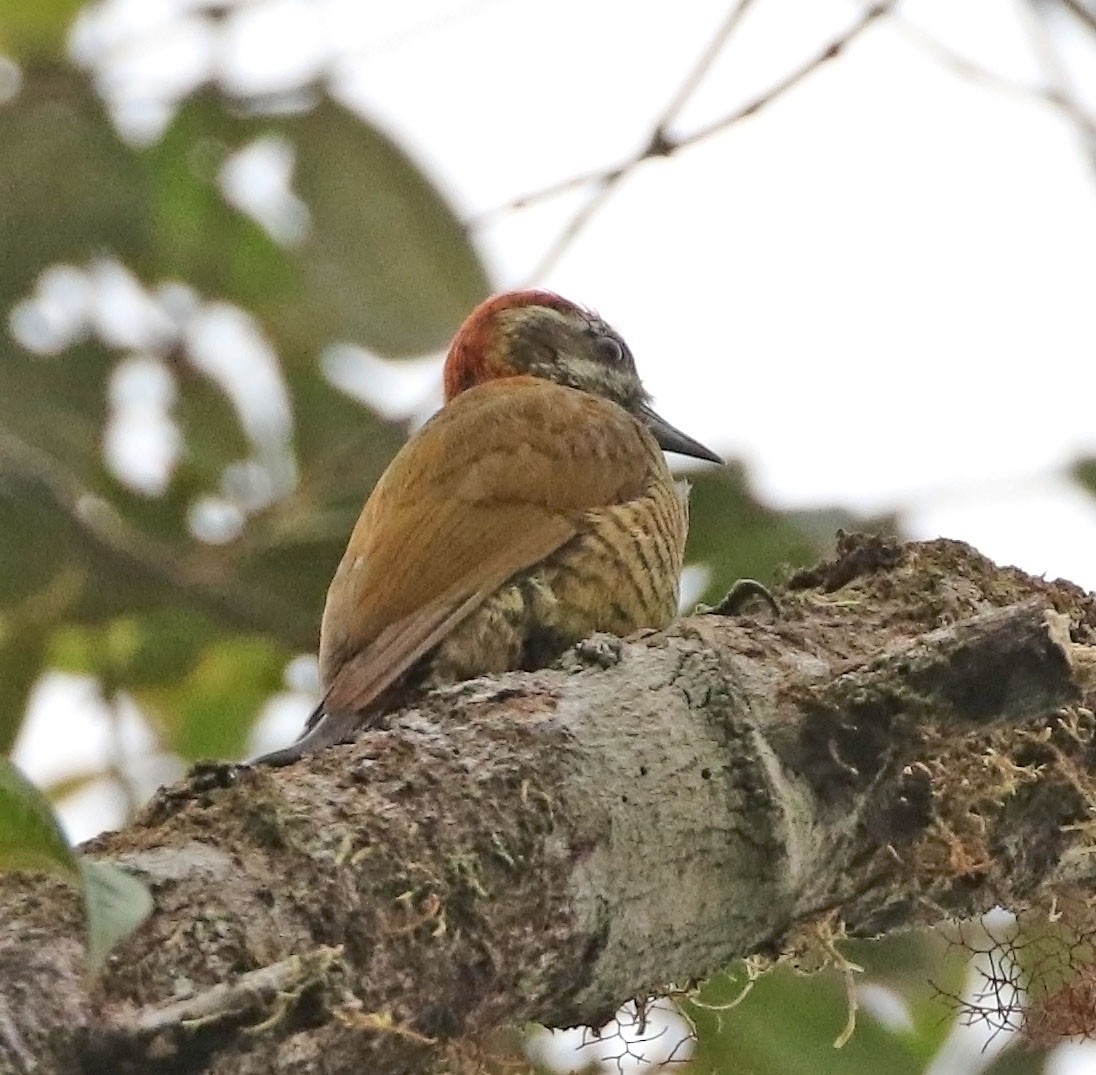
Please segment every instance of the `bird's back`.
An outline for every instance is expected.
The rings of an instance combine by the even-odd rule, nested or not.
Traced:
[[[332,708],[362,708],[396,680],[438,684],[498,671],[544,666],[570,645],[598,630],[624,635],[641,627],[662,627],[674,616],[687,522],[686,506],[655,440],[641,423],[613,402],[536,378],[519,377],[482,385],[458,396],[401,450],[365,506],[330,590],[321,633],[321,674]],[[413,653],[428,638],[428,650]]]

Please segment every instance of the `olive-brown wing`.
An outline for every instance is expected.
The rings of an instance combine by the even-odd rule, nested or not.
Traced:
[[[362,513],[328,595],[321,638],[321,673],[328,689],[325,710],[359,712],[510,577],[550,555],[579,531],[587,511],[636,499],[652,481],[654,467],[665,466],[656,443],[638,421],[612,402],[535,378],[522,377],[486,383],[455,398],[405,445],[383,476]]]

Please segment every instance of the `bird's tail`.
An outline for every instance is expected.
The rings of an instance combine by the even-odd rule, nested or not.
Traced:
[[[359,714],[328,712],[325,708],[326,696],[311,713],[299,738],[289,746],[261,756],[250,763],[255,765],[286,766],[307,755],[336,744],[351,741],[360,722]]]

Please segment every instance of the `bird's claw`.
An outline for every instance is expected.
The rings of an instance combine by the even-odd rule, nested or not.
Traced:
[[[728,616],[736,616],[742,613],[747,604],[755,598],[763,601],[772,613],[774,618],[779,619],[781,615],[780,607],[769,589],[757,580],[745,578],[737,580],[730,590],[716,605],[704,610],[705,614]]]

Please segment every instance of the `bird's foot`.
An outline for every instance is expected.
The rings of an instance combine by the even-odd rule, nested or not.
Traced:
[[[781,615],[780,607],[769,589],[757,580],[747,578],[736,581],[729,592],[714,606],[701,609],[702,614],[709,614],[727,616],[739,616],[753,599],[759,599],[767,606],[775,619],[779,619]]]

